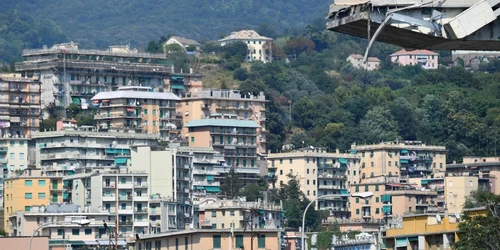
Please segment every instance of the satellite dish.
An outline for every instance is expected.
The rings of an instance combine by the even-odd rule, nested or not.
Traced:
[[[441,216],[438,214],[436,214],[436,220],[439,222],[441,222]]]
[[[460,215],[457,211],[455,214],[455,216],[459,221],[460,219]]]

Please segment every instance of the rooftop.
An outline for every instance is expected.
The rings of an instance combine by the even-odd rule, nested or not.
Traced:
[[[73,136],[95,138],[107,138],[114,139],[112,138],[135,139],[148,139],[153,140],[158,139],[158,135],[153,134],[139,133],[112,132],[89,131],[73,130],[62,130],[58,131],[38,132],[36,131],[32,137],[34,139],[49,138],[56,137]]]
[[[124,98],[141,99],[146,99],[167,100],[181,100],[180,98],[175,95],[171,93],[161,92],[151,92],[139,91],[135,91],[121,90],[123,91],[104,92],[100,92],[95,95],[91,100],[95,100],[116,99]]]
[[[171,37],[166,41],[173,39],[177,40],[180,43],[185,45],[189,45],[200,46],[200,44],[196,41],[195,40],[182,37],[177,36],[173,36]]]
[[[188,230],[172,231],[146,235],[141,235],[140,238],[141,240],[158,238],[163,237],[182,235],[188,234],[201,233],[212,233],[210,232],[217,233],[246,233],[244,232],[253,233],[276,233],[281,232],[281,229],[269,229],[263,228],[265,229],[254,229],[251,231],[243,229],[204,229]]]
[[[404,149],[409,150],[419,150],[436,151],[447,152],[445,146],[437,146],[427,145],[419,141],[392,141],[390,142],[382,142],[378,144],[366,145],[358,145],[355,143],[351,145],[351,150],[363,151],[372,150],[382,150],[387,149],[396,150],[400,150]]]
[[[368,57],[367,61],[370,62],[381,62],[379,61],[381,60],[376,57]],[[362,55],[358,54],[352,54],[350,55],[352,58],[359,59],[363,59],[364,57]]]
[[[240,30],[242,31],[233,32],[228,36],[220,40],[217,40],[220,42],[234,40],[265,40],[272,41],[273,39],[259,35],[256,31],[252,30]]]
[[[255,128],[260,128],[260,124],[259,126],[255,121],[248,120],[226,119],[200,119],[198,120],[192,120],[183,126],[186,127],[208,127],[212,126],[219,127],[234,127]]]
[[[404,49],[401,50],[392,54],[391,53],[391,57],[393,56],[410,55],[438,55],[440,54],[427,50],[423,49],[411,50],[408,51]]]

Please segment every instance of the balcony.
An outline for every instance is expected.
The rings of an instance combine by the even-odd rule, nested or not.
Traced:
[[[115,183],[114,182],[110,183],[108,183],[104,182],[103,184],[103,188],[115,188]]]
[[[130,226],[133,225],[133,222],[130,220],[126,221],[119,221],[119,226],[128,226],[126,225]]]
[[[118,183],[118,189],[132,189],[133,187],[133,183],[131,182],[127,182],[125,183]]]
[[[119,196],[119,201],[132,201],[132,196]]]
[[[114,201],[116,200],[114,195],[104,195],[102,198],[103,201]]]
[[[0,147],[0,153],[7,153],[8,149],[7,147]]]
[[[134,210],[130,208],[131,209],[121,209],[121,207],[118,211],[119,214],[131,214],[129,215],[133,214]]]
[[[148,187],[147,183],[142,182],[140,183],[134,183],[134,188],[146,188]]]
[[[133,227],[148,227],[149,225],[149,221],[144,220],[142,221],[134,221],[133,225],[135,226]]]
[[[136,208],[135,211],[136,214],[146,214],[148,213],[148,209],[146,208],[142,208],[140,209]]]
[[[8,159],[0,159],[0,164],[7,164],[8,163]]]
[[[147,203],[148,199],[148,196],[143,195],[141,196],[133,196],[133,200],[136,201],[146,201]]]
[[[363,212],[363,218],[367,219],[365,218],[371,218],[371,214],[369,212],[365,212],[364,214]]]

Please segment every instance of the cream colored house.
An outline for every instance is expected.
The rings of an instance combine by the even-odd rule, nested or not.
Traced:
[[[349,194],[349,184],[351,176],[355,177],[359,174],[357,169],[359,164],[359,158],[354,154],[341,154],[338,150],[334,153],[327,152],[326,148],[306,148],[295,151],[286,153],[273,153],[267,156],[269,179],[273,181],[271,185],[276,188],[288,182],[288,173],[299,177],[301,190],[310,201],[322,195],[330,195],[334,196],[317,201],[317,208],[326,210],[330,210],[334,216],[348,218],[349,214],[348,200]]]
[[[195,40],[177,36],[173,36],[169,38],[163,45],[164,52],[166,53],[166,46],[173,44],[177,44],[181,46],[181,47],[185,49],[190,46],[193,46],[196,50],[200,50],[201,45],[196,41]]]
[[[241,41],[247,44],[248,48],[248,53],[246,59],[246,61],[250,62],[255,61],[261,61],[265,63],[272,61],[272,45],[273,39],[259,35],[256,31],[252,30],[240,30],[242,31],[233,32],[228,36],[218,41],[221,46],[237,41]]]
[[[381,60],[376,57],[368,57],[367,62],[363,62],[363,56],[359,54],[351,54],[346,60],[351,63],[354,68],[361,69],[366,69],[370,71],[378,69],[380,66]]]

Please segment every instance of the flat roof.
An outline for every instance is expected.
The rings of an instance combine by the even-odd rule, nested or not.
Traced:
[[[262,127],[255,122],[256,121],[247,120],[225,119],[200,119],[198,120],[192,120],[183,126],[186,127],[200,127],[211,126],[232,127],[237,127],[254,128],[258,128]]]
[[[114,132],[89,131],[69,130],[61,130],[59,131],[35,132],[32,138],[35,139],[71,136],[75,137],[76,136],[80,137],[99,138],[107,138],[111,139],[116,138],[129,139],[127,138],[134,139],[143,139],[154,140],[158,139],[158,134],[136,133]]]
[[[114,91],[110,92],[100,92],[95,95],[91,100],[117,99],[122,98],[126,98],[147,99],[171,100],[181,100],[180,98],[175,95],[171,93],[161,92],[156,92],[136,91]]]
[[[462,168],[469,167],[467,168],[474,167],[481,167],[496,166],[500,166],[500,162],[473,162],[475,163],[470,163],[452,164],[446,164],[446,168],[448,169],[451,168]]]
[[[229,233],[233,232],[238,233],[245,233],[243,232],[253,233],[257,232],[264,233],[266,232],[273,233],[281,232],[283,230],[279,229],[253,229],[253,231],[243,229],[206,229],[184,230],[179,231],[161,232],[163,233],[144,235],[140,236],[141,241],[142,240],[147,239],[153,239],[163,237],[173,236],[186,234],[201,233]]]

